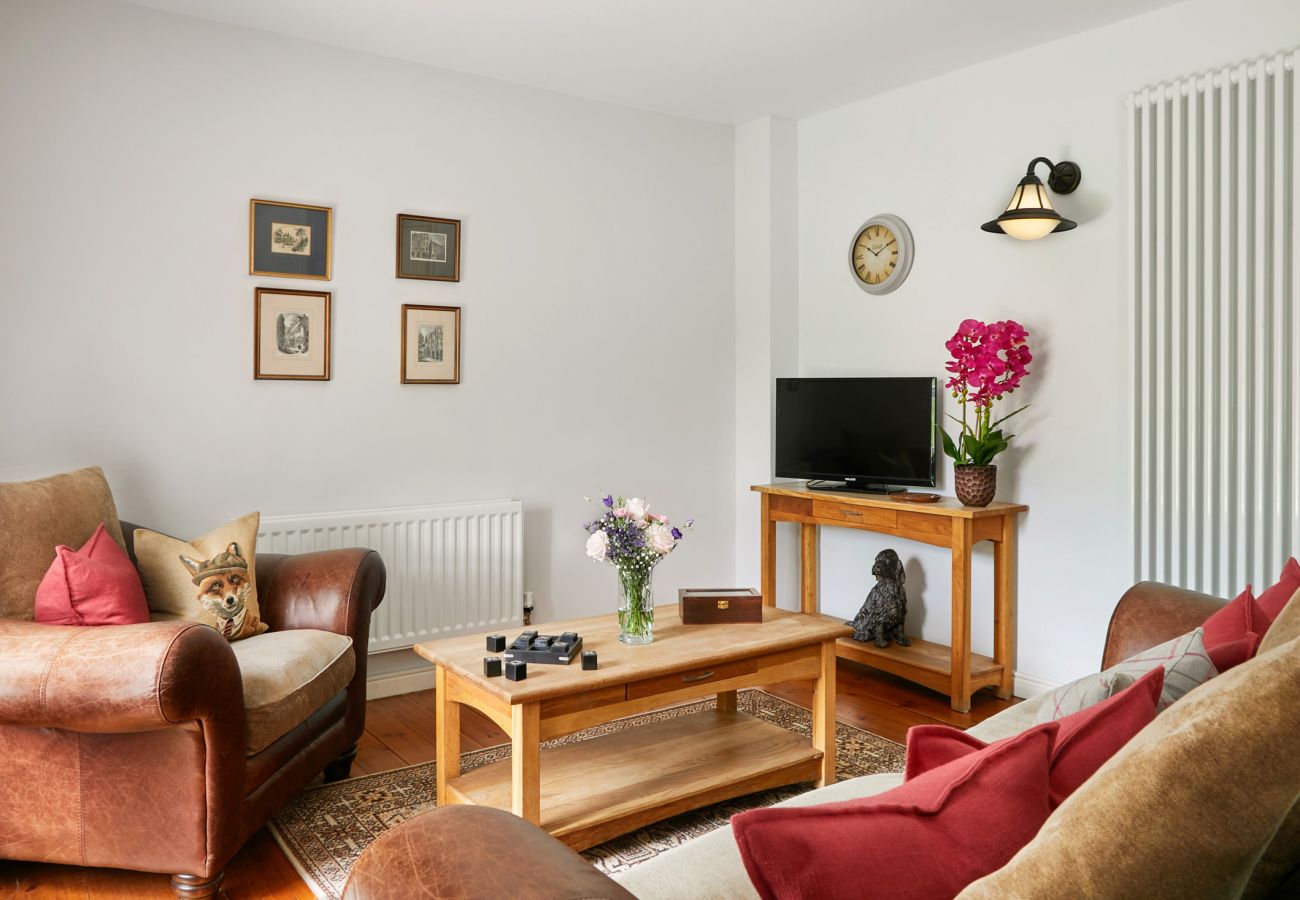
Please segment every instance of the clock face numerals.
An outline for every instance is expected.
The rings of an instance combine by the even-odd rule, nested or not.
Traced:
[[[870,224],[858,234],[852,253],[852,262],[855,273],[860,280],[869,285],[878,285],[893,275],[899,262],[899,246],[897,237],[885,224]]]

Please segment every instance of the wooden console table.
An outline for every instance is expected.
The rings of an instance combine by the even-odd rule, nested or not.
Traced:
[[[968,712],[972,693],[986,686],[995,686],[1000,699],[1012,696],[1015,619],[1015,557],[1017,514],[1028,510],[1028,506],[995,502],[984,508],[967,507],[950,497],[931,504],[902,503],[880,495],[810,490],[800,483],[755,485],[750,489],[761,494],[762,592],[765,604],[776,605],[776,522],[799,523],[801,532],[801,612],[819,616],[818,575],[818,526],[846,527],[910,539],[950,549],[952,558],[952,615],[951,646],[910,637],[910,648],[892,644],[884,649],[845,637],[837,640],[836,655],[894,674],[949,695],[954,711]],[[971,552],[974,543],[986,540],[994,543],[994,657],[970,652]],[[864,585],[863,598],[870,586]]]

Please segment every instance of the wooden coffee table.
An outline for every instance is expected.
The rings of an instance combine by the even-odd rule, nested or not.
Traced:
[[[470,803],[504,808],[540,826],[574,849],[584,849],[666,817],[748,793],[806,780],[822,785],[835,781],[834,717],[836,640],[851,630],[821,618],[767,607],[761,624],[683,626],[673,605],[656,608],[655,642],[632,647],[619,642],[616,615],[605,615],[535,627],[542,634],[580,633],[584,650],[598,651],[599,669],[585,672],[578,661],[566,666],[529,664],[526,681],[516,682],[482,675],[486,652],[484,635],[416,644],[416,652],[437,664],[437,792],[439,804]],[[797,679],[814,680],[811,740],[737,710],[736,690]],[[460,773],[460,706],[477,709],[511,736],[512,757]],[[542,749],[540,743],[620,718],[710,695],[717,694],[717,708],[624,729],[571,744]]]

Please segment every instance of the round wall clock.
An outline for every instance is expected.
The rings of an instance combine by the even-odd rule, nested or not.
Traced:
[[[877,295],[889,293],[901,285],[908,276],[913,261],[914,247],[911,232],[901,218],[890,214],[881,214],[868,219],[856,233],[850,249],[849,260],[855,281],[862,290]]]

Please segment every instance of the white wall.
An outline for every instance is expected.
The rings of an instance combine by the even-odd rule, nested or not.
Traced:
[[[646,495],[660,512],[697,521],[697,530],[661,568],[657,593],[667,602],[678,585],[729,582],[733,576],[734,454],[731,130],[552,94],[110,2],[8,0],[0,15],[0,481],[98,463],[105,467],[123,517],[189,535],[252,509],[274,514],[507,497],[525,501],[527,538],[526,587],[536,592],[538,620],[613,609],[614,574],[584,557],[585,496],[605,490]],[[332,290],[334,379],[326,384],[252,381],[252,310],[255,285]],[[282,198],[335,207],[335,280],[324,283],[247,276],[248,198]],[[405,302],[463,306],[463,357],[460,386],[404,386],[399,383],[399,308]],[[463,280],[457,285],[394,279],[394,219],[399,210],[463,218]]]
[[[770,482],[773,469],[774,379],[798,374],[798,316],[797,123],[787,118],[763,117],[735,128],[735,322],[736,586],[759,588],[760,550],[759,496],[749,486]],[[783,606],[797,608],[797,559],[787,548],[777,571],[781,579],[778,594]]]
[[[1246,0],[1232,4],[1195,0],[1009,56],[799,122],[799,360],[802,375],[942,374],[945,341],[964,317],[1018,319],[1029,328],[1036,357],[1025,398],[1035,405],[1018,420],[1013,450],[1000,457],[1000,497],[1029,504],[1021,531],[1018,671],[1058,682],[1096,669],[1111,608],[1131,579],[1129,307],[1126,274],[1124,94],[1153,81],[1300,44],[1300,5],[1291,0]],[[1077,194],[1057,199],[1062,214],[1080,221],[1078,230],[1028,244],[983,233],[977,227],[1001,211],[1028,161],[1039,154],[1080,163],[1084,180]],[[852,284],[845,251],[861,221],[880,211],[900,214],[916,236],[916,261],[908,281],[892,295],[871,298]],[[823,609],[851,615],[869,588],[871,558],[889,540],[825,528],[821,552]],[[900,541],[894,544],[922,575],[908,585],[923,637],[946,641],[950,622],[948,558],[941,551]],[[974,638],[976,651],[991,652],[991,554],[984,544],[977,554]],[[943,460],[940,489],[951,493],[950,463]]]

